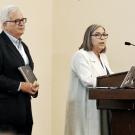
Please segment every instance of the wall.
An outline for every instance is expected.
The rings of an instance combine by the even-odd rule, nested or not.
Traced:
[[[130,65],[135,65],[135,59],[134,61],[135,53],[135,47],[131,46],[125,46],[124,43],[126,41],[130,41],[135,44],[135,20],[134,7],[135,3],[134,0],[124,0],[126,1],[121,0],[117,1],[107,0],[98,1],[100,0],[54,0],[53,3],[54,6],[53,9],[53,64],[52,69],[53,67],[52,96],[52,135],[63,135],[64,131],[65,117],[66,101],[67,97],[69,80],[70,68],[70,61],[73,54],[78,48],[82,42],[84,33],[87,27],[92,24],[95,23],[103,25],[107,29],[109,36],[107,43],[107,53],[111,67],[114,72],[126,71],[132,66]]]
[[[32,105],[34,121],[33,134],[31,135],[51,135],[51,102],[52,76],[52,1],[50,0],[42,0],[36,1],[30,0],[26,1],[20,0],[0,0],[0,8],[1,8],[8,4],[14,4],[18,6],[23,10],[24,16],[28,18],[28,22],[26,25],[26,30],[24,35],[22,38],[24,42],[26,42],[29,48],[33,58],[35,64],[35,68],[34,71],[37,77],[40,84],[40,89],[38,98],[34,99],[32,99]]]

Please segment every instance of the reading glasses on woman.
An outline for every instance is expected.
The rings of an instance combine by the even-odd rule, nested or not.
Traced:
[[[103,34],[99,33],[95,33],[95,34],[90,35],[93,36],[97,38],[98,39],[102,39],[100,38],[104,39],[107,39],[108,38],[108,34],[104,33]]]
[[[23,23],[24,25],[27,21],[27,18],[21,18],[23,19],[19,19],[6,21],[7,22],[16,23],[14,24],[19,25]]]

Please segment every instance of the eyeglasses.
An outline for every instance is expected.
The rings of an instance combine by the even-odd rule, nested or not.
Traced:
[[[27,18],[21,18],[23,19],[19,19],[6,21],[4,22],[8,22],[15,23],[17,25],[19,25],[23,23],[24,25],[27,21]]]
[[[98,39],[102,39],[100,38],[104,39],[107,39],[108,38],[108,34],[104,33],[103,34],[99,33],[95,33],[97,34],[90,35],[96,37]]]

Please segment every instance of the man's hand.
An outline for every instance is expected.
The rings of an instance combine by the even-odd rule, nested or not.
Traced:
[[[39,88],[39,84],[36,82],[32,83],[34,84],[27,82],[21,82],[20,90],[25,93],[27,93],[31,95],[33,95],[37,93]]]
[[[33,89],[35,92],[35,94],[31,96],[34,98],[36,98],[38,96],[39,84],[35,81],[33,84]]]

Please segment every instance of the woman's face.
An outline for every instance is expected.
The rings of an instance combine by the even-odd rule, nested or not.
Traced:
[[[105,48],[106,44],[106,40],[108,36],[108,34],[106,34],[104,29],[101,27],[98,28],[92,33],[91,38],[93,46],[92,51],[93,51],[97,54],[98,54]]]

